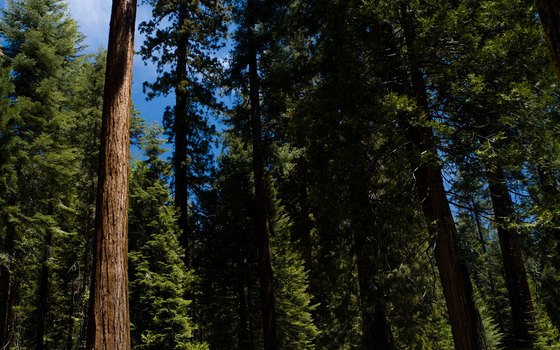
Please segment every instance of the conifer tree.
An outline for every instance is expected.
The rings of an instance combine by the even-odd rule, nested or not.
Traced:
[[[3,54],[0,50],[0,155],[0,209],[0,253],[2,257],[0,261],[0,342],[1,346],[9,348],[13,340],[14,332],[14,306],[17,290],[14,273],[15,267],[15,246],[16,234],[14,226],[14,216],[17,212],[14,207],[17,190],[17,175],[14,161],[17,157],[17,136],[14,132],[12,125],[17,122],[17,110],[11,98],[14,88],[8,67],[3,67],[4,59]]]
[[[144,133],[139,142],[147,160],[136,162],[131,175],[131,192],[129,222],[130,270],[130,294],[132,333],[132,349],[195,349],[191,341],[193,326],[188,314],[189,301],[184,299],[188,285],[192,282],[192,276],[184,265],[182,258],[183,253],[178,241],[178,229],[174,207],[170,205],[169,190],[166,181],[170,174],[170,167],[160,157],[165,150],[162,147],[161,130],[154,126],[145,127]]]
[[[70,71],[74,63],[80,38],[76,23],[67,16],[65,3],[61,1],[8,1],[0,26],[1,34],[5,42],[5,53],[8,58],[15,85],[13,96],[22,112],[21,119],[11,125],[17,132],[20,147],[15,172],[18,189],[11,205],[18,210],[22,226],[14,231],[26,232],[25,236],[12,236],[21,249],[36,249],[39,255],[29,257],[28,262],[32,268],[26,270],[27,277],[36,282],[29,289],[12,292],[19,295],[27,309],[33,316],[28,318],[21,335],[25,344],[33,337],[36,349],[43,349],[47,340],[47,326],[52,315],[50,311],[52,248],[63,235],[71,230],[71,226],[65,224],[67,216],[75,204],[71,183],[76,167],[75,150],[69,139],[73,123],[72,116],[64,111],[68,110],[68,94],[71,89]],[[38,278],[32,278],[33,274],[37,274]]]
[[[164,114],[164,124],[167,133],[174,144],[173,161],[175,203],[180,215],[179,226],[182,230],[180,241],[185,251],[184,260],[190,266],[189,245],[195,229],[191,226],[194,221],[189,219],[190,208],[195,202],[189,195],[198,193],[206,182],[207,172],[211,164],[210,145],[214,132],[208,121],[208,114],[214,114],[219,106],[214,94],[216,87],[220,64],[213,54],[222,44],[221,40],[226,31],[225,18],[225,4],[220,1],[191,1],[147,0],[147,4],[152,7],[152,19],[140,24],[140,31],[147,35],[140,52],[145,61],[150,61],[156,64],[158,75],[156,81],[144,83],[149,99],[156,96],[174,94],[176,104],[167,108]]]

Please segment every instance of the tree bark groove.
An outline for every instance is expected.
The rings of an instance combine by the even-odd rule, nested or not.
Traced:
[[[88,328],[87,349],[110,350],[130,349],[130,326],[128,300],[128,194],[132,68],[136,11],[136,0],[113,0],[105,80],[100,161],[96,215],[96,230]]]

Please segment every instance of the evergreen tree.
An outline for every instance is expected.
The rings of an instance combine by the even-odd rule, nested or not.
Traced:
[[[18,245],[22,252],[31,250],[36,252],[18,257],[31,267],[20,272],[16,269],[11,273],[20,273],[36,283],[25,284],[25,289],[13,292],[15,302],[20,299],[24,314],[29,315],[21,325],[20,337],[24,344],[29,344],[32,337],[36,348],[41,349],[51,340],[47,326],[55,316],[49,309],[52,303],[51,283],[52,277],[53,246],[73,229],[67,220],[75,205],[75,193],[71,185],[76,169],[75,147],[69,142],[74,122],[68,111],[68,97],[72,88],[70,72],[74,64],[80,38],[76,23],[67,16],[65,3],[61,1],[8,1],[0,26],[0,33],[5,43],[5,52],[14,80],[15,90],[13,96],[21,111],[21,119],[9,126],[19,140],[19,151],[13,160],[16,165],[14,172],[17,189],[11,199],[11,205],[19,217],[8,220],[7,226],[14,230],[12,246]],[[19,228],[12,227],[17,221]]]
[[[15,161],[18,157],[17,145],[18,139],[12,126],[17,123],[18,117],[17,110],[12,98],[14,89],[9,69],[3,65],[4,61],[3,54],[0,50],[0,175],[0,212],[0,241],[0,289],[0,345],[9,347],[12,342],[14,334],[14,306],[17,289],[15,277],[13,273],[15,269],[15,229],[12,223],[17,219],[13,216],[18,212],[15,205],[17,189],[17,178]]]
[[[189,301],[184,299],[188,286],[192,281],[192,276],[186,268],[182,260],[182,251],[178,241],[178,230],[174,208],[170,206],[169,190],[166,181],[170,174],[169,166],[160,157],[165,150],[161,148],[162,142],[160,138],[161,131],[157,127],[149,126],[139,142],[147,159],[136,163],[133,168],[131,178],[129,226],[130,266],[130,297],[132,332],[132,348],[137,349],[195,349],[191,341],[193,326],[188,314]]]
[[[186,264],[190,267],[189,246],[194,231],[193,224],[195,220],[189,218],[191,207],[197,201],[189,195],[199,193],[206,183],[207,172],[211,165],[210,145],[215,129],[208,123],[208,114],[214,114],[220,105],[216,99],[215,93],[220,64],[214,54],[222,45],[222,39],[226,31],[225,4],[221,1],[186,1],[148,0],[144,2],[152,7],[152,19],[140,24],[140,31],[147,36],[140,51],[144,61],[150,61],[156,64],[158,76],[155,82],[147,82],[143,85],[148,91],[148,99],[161,95],[166,96],[173,93],[175,97],[175,106],[167,107],[164,116],[164,125],[168,134],[174,145],[173,159],[175,204],[180,213],[179,226],[182,231],[180,241],[185,251],[184,257]]]

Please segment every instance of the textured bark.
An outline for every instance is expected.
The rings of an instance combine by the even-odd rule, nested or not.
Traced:
[[[187,267],[190,266],[189,261],[190,257],[189,250],[188,213],[187,144],[187,94],[182,84],[186,77],[187,36],[187,34],[182,29],[177,41],[176,54],[177,58],[175,96],[175,109],[173,126],[175,149],[173,157],[173,162],[175,178],[175,207],[179,209],[179,218],[178,223],[181,231],[180,242],[184,250],[184,262]],[[179,5],[178,22],[180,26],[185,21],[187,14],[187,10],[183,4]]]
[[[128,303],[128,181],[129,171],[130,125],[132,68],[136,11],[136,0],[113,0],[105,80],[99,174],[98,179],[98,191],[96,213],[96,230],[88,328],[87,349],[104,350],[130,349],[130,327]]]
[[[536,0],[535,2],[544,30],[546,39],[549,49],[551,59],[553,66],[558,78],[560,79],[560,2],[557,0]]]
[[[434,162],[420,160],[421,155],[430,155],[437,159],[436,145],[432,130],[427,127],[420,127],[410,126],[408,132],[410,140],[416,149],[417,158],[413,163],[416,190],[422,202],[422,208],[430,234],[435,238],[434,254],[449,315],[455,347],[458,350],[487,349],[483,326],[474,300],[471,281],[467,267],[460,255],[458,247],[457,233],[446,194],[440,167]],[[415,37],[414,28],[410,20],[407,7],[403,3],[402,12],[405,41],[407,47],[412,91],[418,107],[428,116],[430,115],[427,93],[418,58],[415,49]]]
[[[259,83],[257,57],[256,41],[253,33],[255,20],[254,16],[255,10],[254,0],[248,0],[247,11],[249,17],[248,26],[249,81],[250,99],[250,112],[252,139],[253,166],[256,212],[257,241],[259,257],[260,277],[260,287],[263,327],[264,350],[278,350],[277,333],[277,325],[275,311],[275,305],[273,289],[273,274],[271,264],[269,237],[269,225],[264,168],[264,161],[262,145],[262,125],[260,111]]]
[[[512,226],[508,224],[515,217],[515,213],[513,205],[506,183],[505,176],[502,169],[498,168],[487,172],[489,187],[499,239],[506,280],[506,285],[512,313],[513,335],[513,346],[517,349],[522,349],[531,348],[535,340],[533,334],[534,328],[533,310],[530,291],[524,261],[519,244],[519,235]]]

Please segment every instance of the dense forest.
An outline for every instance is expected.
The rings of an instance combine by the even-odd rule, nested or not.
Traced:
[[[0,349],[127,349],[236,350],[560,349],[560,4],[555,0],[144,0],[114,0],[108,48],[95,54],[84,54],[84,39],[63,0],[7,0],[0,14]],[[153,65],[158,78],[143,83],[147,100],[167,97],[170,105],[161,109],[162,123],[147,123],[134,107],[130,93],[135,28],[144,41],[135,58]],[[135,24],[136,5],[150,7],[152,18]]]

